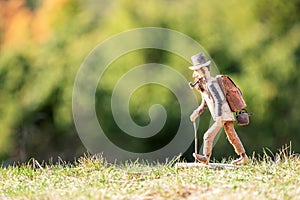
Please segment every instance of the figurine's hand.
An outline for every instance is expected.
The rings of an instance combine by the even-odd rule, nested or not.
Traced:
[[[221,116],[217,116],[215,119],[215,122],[219,125],[217,126],[222,126],[222,117]]]
[[[192,114],[190,115],[190,119],[193,123],[199,115],[199,111],[197,109],[195,110],[194,110]]]

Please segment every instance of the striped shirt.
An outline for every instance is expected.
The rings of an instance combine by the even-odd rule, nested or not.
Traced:
[[[202,98],[206,103],[211,113],[212,117],[215,122],[216,118],[216,117],[221,116],[222,121],[235,121],[234,115],[233,114],[226,100],[225,96],[220,87],[216,78],[211,77],[207,80],[205,89],[203,91],[199,90],[201,94]]]

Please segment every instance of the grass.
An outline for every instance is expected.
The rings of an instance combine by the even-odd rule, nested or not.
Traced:
[[[221,169],[197,168],[175,169],[173,165],[176,159],[166,164],[150,164],[138,162],[133,162],[120,165],[115,165],[109,164],[100,156],[84,156],[78,160],[75,164],[69,164],[62,161],[57,164],[40,164],[33,159],[29,163],[18,166],[0,167],[0,199],[261,199],[300,199],[300,157],[293,154],[288,156],[283,152],[274,155],[275,161],[266,155],[256,159],[252,158],[250,164],[234,169]]]

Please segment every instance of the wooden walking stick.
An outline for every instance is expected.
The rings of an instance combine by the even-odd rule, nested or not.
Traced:
[[[198,154],[198,137],[197,130],[196,121],[193,121],[194,133],[194,144],[195,142],[194,150],[195,154]],[[196,162],[197,162],[196,158],[195,161]]]

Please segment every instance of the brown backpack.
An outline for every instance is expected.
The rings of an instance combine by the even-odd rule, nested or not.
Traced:
[[[219,84],[220,85],[223,92],[229,105],[232,112],[238,112],[245,109],[247,105],[246,104],[242,96],[242,92],[241,91],[231,79],[231,78],[225,75],[219,75],[216,77]]]
[[[231,79],[231,78],[225,75],[218,75],[216,78],[223,92],[230,107],[231,111],[236,113],[236,117],[238,125],[248,125],[249,123],[249,116],[253,114],[250,113],[249,115],[245,109],[247,105],[246,104],[242,96],[242,92],[241,91]]]

